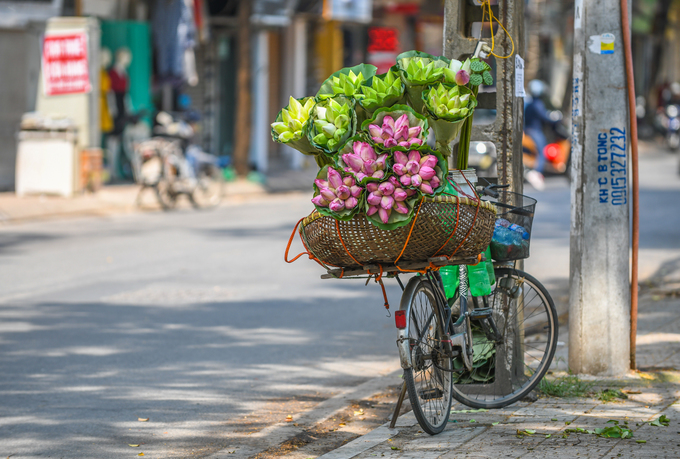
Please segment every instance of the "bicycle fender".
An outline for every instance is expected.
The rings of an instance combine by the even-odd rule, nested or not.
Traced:
[[[412,362],[409,338],[409,323],[411,299],[417,286],[422,280],[422,278],[415,276],[409,280],[402,295],[399,307],[399,311],[404,311],[407,318],[406,327],[398,330],[397,344],[400,360],[401,367],[406,370],[412,368]]]

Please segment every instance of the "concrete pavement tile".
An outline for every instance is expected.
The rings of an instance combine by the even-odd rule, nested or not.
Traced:
[[[599,405],[588,412],[583,414],[584,417],[589,417],[608,418],[607,419],[613,418],[619,420],[626,418],[638,420],[645,420],[662,411],[663,407],[661,406],[653,406],[625,403],[609,403],[607,404]]]
[[[544,436],[539,444],[533,447],[529,446],[521,453],[514,457],[550,459],[563,459],[568,458],[589,459],[610,458],[608,452],[621,440],[617,439],[602,438],[586,434],[570,434],[569,438],[564,438],[560,435],[554,435],[546,439]]]
[[[398,418],[395,427],[399,428],[406,427],[411,427],[415,426],[418,422],[412,410],[411,412],[406,413]],[[385,426],[389,426],[388,422]]]
[[[372,448],[398,434],[400,430],[392,429],[382,426],[351,442],[346,444],[335,450],[320,456],[319,459],[349,459],[354,457],[367,450]]]
[[[679,426],[678,422],[671,420],[670,427],[659,427],[651,426],[646,423],[637,429],[632,440],[627,440],[619,442],[611,452],[610,457],[629,457],[636,458],[640,457],[676,458],[680,457],[680,435],[678,432]],[[636,442],[636,440],[644,440],[647,442],[642,444]]]
[[[589,401],[584,401],[583,403],[575,404],[569,404],[561,403],[558,401],[553,401],[553,404],[549,405],[533,405],[520,410],[514,413],[512,417],[561,417],[572,417],[579,416],[592,410],[598,406],[599,402]]]

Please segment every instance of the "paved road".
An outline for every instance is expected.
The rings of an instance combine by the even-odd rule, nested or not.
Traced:
[[[205,456],[224,447],[232,440],[309,408],[342,390],[398,368],[392,319],[386,319],[379,288],[356,281],[320,281],[320,268],[306,259],[287,266],[282,260],[284,245],[297,219],[310,211],[309,196],[296,195],[204,212],[186,211],[15,225],[0,230],[0,457],[116,458],[142,451],[149,457]],[[644,158],[642,174],[642,276],[652,275],[662,264],[680,261],[680,216],[676,210],[680,199],[680,180],[676,174],[678,157],[649,151]],[[556,178],[543,193],[530,192],[539,199],[529,270],[550,285],[557,296],[563,294],[568,275],[569,191],[565,180]],[[388,291],[393,304],[398,303],[399,291],[393,285]],[[152,419],[147,423],[137,422],[138,417]],[[128,444],[142,444],[138,450]]]
[[[254,430],[303,410],[347,387],[398,368],[393,320],[386,318],[379,287],[355,281],[320,281],[320,268],[308,259],[285,265],[282,253],[296,220],[312,209],[307,196],[300,195],[253,204],[225,207],[209,212],[185,211],[19,225],[0,228],[0,457],[118,458],[138,452],[127,445],[145,443],[143,451],[152,457],[186,457],[200,450],[206,453],[219,447],[219,440],[236,431]],[[397,286],[389,290],[394,303],[398,300]],[[138,417],[152,419],[147,423],[137,422]]]

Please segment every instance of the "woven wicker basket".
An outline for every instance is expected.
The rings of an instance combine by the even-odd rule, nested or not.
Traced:
[[[321,261],[329,265],[346,268],[375,263],[388,264],[396,262],[423,261],[435,256],[441,256],[474,257],[485,250],[489,244],[493,235],[496,212],[495,206],[488,202],[480,202],[468,199],[449,196],[438,196],[434,198],[424,198],[421,206],[414,220],[406,226],[389,231],[380,229],[368,221],[365,215],[358,215],[348,221],[340,221],[322,215],[315,211],[302,222],[300,233],[309,251]]]

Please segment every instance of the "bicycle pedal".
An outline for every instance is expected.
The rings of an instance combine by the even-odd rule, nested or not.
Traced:
[[[438,388],[431,388],[433,389],[428,389],[420,391],[419,392],[420,397],[424,400],[429,400],[442,398],[443,394],[442,390]]]
[[[480,309],[475,309],[471,311],[470,312],[470,319],[473,320],[478,320],[490,318],[492,315],[492,308],[478,308]]]

